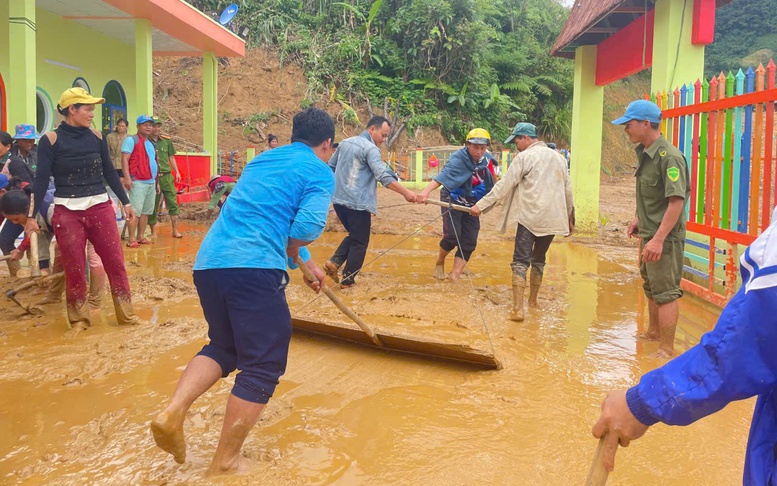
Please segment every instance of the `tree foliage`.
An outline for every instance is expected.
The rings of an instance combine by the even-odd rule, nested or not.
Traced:
[[[777,24],[773,22],[774,14],[777,10],[777,0],[736,0],[730,4],[717,10],[716,15],[716,29],[714,42],[705,49],[706,65],[705,74],[708,78],[721,72],[735,71],[740,67],[746,67],[752,63],[765,62],[777,52]]]
[[[495,138],[505,139],[511,125],[519,121],[532,121],[548,138],[568,139],[571,115],[572,63],[549,56],[549,51],[569,12],[554,0],[266,0],[260,2],[242,0],[236,22],[249,27],[251,44],[278,49],[283,62],[297,62],[304,68],[308,82],[308,99],[316,99],[322,92],[350,107],[356,102],[385,107],[405,122],[408,130],[423,126],[439,126],[451,142],[461,142],[469,129],[479,126],[490,130]],[[234,0],[197,0],[191,3],[205,12],[219,12]]]

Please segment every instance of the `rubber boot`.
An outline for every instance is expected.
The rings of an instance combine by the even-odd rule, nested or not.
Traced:
[[[64,276],[60,276],[53,279],[49,284],[46,296],[42,299],[34,304],[37,306],[55,303],[58,303],[62,301],[62,295],[65,289],[65,280]]]
[[[540,287],[542,283],[543,275],[539,270],[532,266],[531,271],[530,291],[528,303],[530,308],[538,308],[538,304],[537,300]]]
[[[104,280],[104,276],[101,278],[93,272],[92,272],[90,276],[90,285],[88,297],[87,301],[90,308],[99,310],[105,284]]]
[[[7,262],[10,275],[13,277],[16,277],[18,273],[21,268],[21,264],[20,261],[14,261],[8,260]]]
[[[524,320],[524,308],[523,301],[526,285],[526,279],[513,273],[512,279],[513,301],[513,309],[510,315],[510,320],[520,322]]]
[[[117,321],[119,325],[137,325],[141,323],[140,318],[134,313],[131,301],[125,299],[121,299],[114,295],[112,298],[114,304]]]

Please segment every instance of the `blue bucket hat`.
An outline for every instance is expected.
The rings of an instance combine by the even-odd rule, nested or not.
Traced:
[[[15,133],[13,138],[16,140],[35,140],[38,138],[35,126],[31,124],[18,124],[15,128]]]
[[[154,122],[153,117],[144,114],[139,116],[138,117],[136,123],[138,125],[148,122]]]
[[[660,123],[662,116],[661,110],[654,102],[647,100],[638,100],[629,104],[625,113],[622,117],[612,121],[612,124],[617,125],[623,125],[632,120],[646,120],[652,123]]]

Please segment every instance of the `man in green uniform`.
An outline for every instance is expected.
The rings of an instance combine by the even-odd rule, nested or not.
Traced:
[[[153,116],[153,130],[150,138],[156,147],[157,159],[159,170],[159,191],[156,196],[155,207],[153,214],[149,216],[148,221],[153,238],[157,237],[156,225],[162,199],[164,197],[167,209],[171,219],[172,234],[173,238],[182,238],[182,234],[178,230],[178,216],[180,211],[177,199],[177,190],[174,184],[182,179],[176,163],[175,157],[176,151],[170,138],[161,134],[162,130],[162,123],[158,116]],[[175,172],[175,176],[171,175],[171,170]]]
[[[661,110],[656,104],[646,100],[638,100],[629,105],[624,116],[611,122],[616,125],[623,125],[631,142],[638,144],[636,150],[638,161],[636,176],[636,191],[637,207],[636,216],[628,227],[628,236],[642,238],[642,251],[640,265],[643,287],[649,303],[649,329],[639,338],[660,341],[656,357],[669,358],[674,354],[674,339],[678,317],[678,299],[684,294],[680,287],[684,261],[685,225],[685,205],[690,196],[688,168],[684,155],[667,141],[660,133]]]

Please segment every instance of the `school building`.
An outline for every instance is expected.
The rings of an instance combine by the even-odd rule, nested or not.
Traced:
[[[203,146],[207,154],[217,154],[218,117],[217,113],[218,57],[241,57],[245,55],[245,43],[241,38],[182,0],[0,0],[0,40],[0,72],[0,129],[12,132],[16,124],[25,123],[35,124],[40,134],[53,129],[61,118],[55,108],[61,92],[77,85],[107,100],[101,110],[96,111],[95,126],[108,133],[119,118],[128,118],[131,128],[137,115],[153,113],[152,56],[195,56],[203,58],[203,87],[202,94]]]

